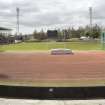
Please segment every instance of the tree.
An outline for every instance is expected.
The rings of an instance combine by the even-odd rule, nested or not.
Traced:
[[[43,41],[41,40],[47,39],[47,37],[44,31],[43,32],[43,28],[40,32],[38,32],[35,30],[33,34],[34,38],[38,40],[39,41]]]
[[[37,32],[36,29],[33,33],[33,37],[36,39],[38,39],[38,37],[39,37]]]
[[[96,24],[92,29],[92,38],[99,38],[101,33],[101,28]]]
[[[59,29],[57,30],[58,34],[58,41],[63,41],[63,34],[62,30]]]
[[[75,30],[72,26],[71,32],[72,38],[80,38],[81,34],[84,32],[83,29],[80,28],[76,29]]]
[[[91,30],[89,26],[86,26],[85,28],[85,36],[89,36],[91,38],[99,38],[100,37],[101,29],[97,24],[93,26]]]

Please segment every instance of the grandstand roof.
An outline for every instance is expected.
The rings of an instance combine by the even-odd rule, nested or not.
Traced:
[[[0,26],[0,30],[2,30],[11,31],[12,29],[1,27]]]

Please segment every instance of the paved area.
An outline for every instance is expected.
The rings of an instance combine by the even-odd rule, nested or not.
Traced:
[[[50,101],[46,100],[42,101],[38,100],[25,100],[11,99],[5,99],[1,98],[0,101],[0,105],[105,105],[105,100],[80,100],[66,101],[60,101],[54,100],[55,101],[48,100]]]

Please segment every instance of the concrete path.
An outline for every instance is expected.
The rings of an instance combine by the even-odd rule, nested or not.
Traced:
[[[38,100],[24,100],[12,99],[8,99],[0,98],[0,105],[105,105],[105,100],[80,100],[66,101],[62,101],[52,100],[54,101],[50,100],[46,100],[42,101]]]

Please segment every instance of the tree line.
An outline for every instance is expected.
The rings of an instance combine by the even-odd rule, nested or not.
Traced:
[[[76,29],[73,27],[65,29],[58,29],[53,31],[55,32],[51,35],[54,35],[54,39],[52,36],[53,40],[60,41],[65,41],[69,39],[75,38],[79,38],[83,36],[88,37],[93,39],[98,38],[100,38],[102,28],[101,30],[101,27],[96,24],[97,25],[95,25],[91,28],[88,26],[82,27],[78,27],[80,28]],[[47,39],[49,39],[52,37],[49,37],[49,30],[46,32],[45,33],[43,29],[39,32],[35,30],[32,34],[33,35],[24,35],[20,34],[19,36],[15,35],[13,36],[9,35],[5,36],[5,34],[1,33],[0,34],[0,43],[14,43],[15,41],[16,40],[27,41],[31,39],[30,36],[34,36],[31,38],[34,39],[38,41],[43,41]]]
[[[73,28],[75,27],[64,29],[60,30],[62,29],[57,29],[57,36],[58,34],[57,40],[60,41],[73,38],[80,38],[82,36],[89,37],[94,39],[95,38],[99,38],[101,33],[101,27],[96,24],[97,25],[95,25],[91,28],[88,26],[83,27],[79,27],[78,29]],[[40,41],[47,39],[48,39],[48,33],[43,31],[42,29],[40,32],[37,32],[36,29],[33,33],[34,40],[35,39],[36,39]]]

